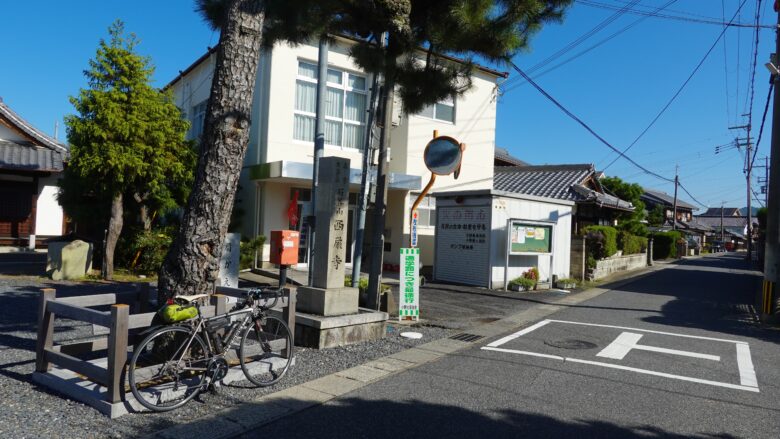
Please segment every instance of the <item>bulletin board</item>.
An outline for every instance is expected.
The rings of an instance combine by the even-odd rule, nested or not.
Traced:
[[[514,220],[510,220],[508,224],[509,238],[509,255],[546,254],[552,253],[552,244],[553,224],[542,224],[535,222],[526,222]]]

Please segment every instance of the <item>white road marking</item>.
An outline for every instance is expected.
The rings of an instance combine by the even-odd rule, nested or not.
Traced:
[[[716,361],[720,361],[720,356],[665,348],[638,344],[638,342],[644,335],[628,332],[622,332],[614,341],[596,355],[596,356],[614,359],[618,360],[622,360],[630,351],[635,349],[689,357],[711,360]]]
[[[498,348],[486,346],[481,348],[484,350],[512,353],[524,355],[553,359],[562,361],[566,361],[564,357],[555,355],[539,353],[527,351],[515,350],[502,348]]]
[[[740,374],[741,385],[748,386],[758,387],[756,375],[750,352],[750,346],[746,343],[739,343],[736,345],[737,353],[737,361]]]
[[[533,331],[549,323],[551,320],[544,320],[517,332],[509,335],[493,342],[487,345],[489,347],[497,347],[517,338]]]
[[[759,391],[758,387],[748,386],[701,379],[697,378],[671,374],[642,369],[619,365],[572,358],[565,358],[564,362],[572,362],[599,366],[636,372],[642,374],[652,375],[697,383],[710,385],[732,389],[749,391],[758,393]]]
[[[552,359],[560,361],[592,365],[656,376],[733,389],[754,392],[759,392],[756,375],[750,352],[749,344],[742,341],[702,336],[698,336],[620,326],[547,319],[490,343],[480,349]],[[508,349],[497,347],[542,327],[552,322],[617,329],[703,340],[731,343],[735,343],[737,354],[737,362],[740,375],[740,385],[659,372],[614,364],[527,351]],[[597,355],[608,358],[621,359],[632,349],[637,349],[720,361],[720,356],[642,345],[637,344],[642,335],[623,331],[619,337]]]

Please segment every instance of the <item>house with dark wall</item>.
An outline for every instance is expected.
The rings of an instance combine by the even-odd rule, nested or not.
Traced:
[[[646,211],[652,211],[657,205],[661,205],[664,210],[664,217],[671,226],[674,209],[674,196],[658,191],[645,189],[644,193],[640,198],[645,204]],[[677,198],[677,216],[676,220],[679,222],[690,222],[693,218],[693,211],[697,210],[696,207]]]
[[[43,239],[62,235],[64,230],[64,217],[62,209],[57,201],[58,188],[57,181],[68,155],[67,147],[34,127],[22,118],[0,99],[0,246],[25,247],[42,243]]]

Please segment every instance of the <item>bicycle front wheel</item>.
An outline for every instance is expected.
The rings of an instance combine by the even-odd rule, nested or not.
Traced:
[[[293,356],[293,341],[288,327],[281,319],[274,317],[266,317],[266,319],[253,321],[244,332],[239,349],[240,364],[245,375],[249,381],[258,386],[265,387],[276,383],[284,376],[292,362]]]
[[[128,370],[128,377],[131,390],[137,401],[147,409],[157,412],[163,412],[181,407],[200,392],[202,384],[208,365],[208,351],[201,337],[188,328],[174,326],[160,329],[147,336],[134,351]]]

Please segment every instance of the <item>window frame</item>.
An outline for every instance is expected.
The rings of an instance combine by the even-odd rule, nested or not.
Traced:
[[[208,106],[208,98],[202,101],[191,107],[191,112],[192,116],[190,120],[191,124],[191,139],[200,139],[203,133],[205,126],[205,118]],[[199,133],[195,134],[195,128],[199,126]],[[198,122],[196,125],[196,119]]]
[[[428,224],[422,224],[419,219],[420,215],[418,214],[418,228],[429,229],[435,228],[436,224],[435,214],[436,208],[436,197],[429,195],[425,195],[421,201],[417,208],[418,213],[422,210],[425,210],[429,212],[428,217]],[[410,192],[410,209],[414,202],[420,194],[419,192]],[[432,216],[430,213],[431,211],[435,213]]]
[[[362,127],[365,134],[367,116],[366,112],[369,98],[368,81],[367,75],[354,72],[340,68],[334,67],[329,65],[326,77],[326,87],[341,91],[342,92],[341,105],[341,117],[329,116],[325,114],[325,120],[331,122],[335,122],[340,124],[340,144],[328,143],[326,139],[325,146],[347,150],[361,151],[361,145],[354,147],[344,145],[344,140],[345,126]],[[348,93],[357,93],[364,96],[366,105],[363,110],[363,116],[362,121],[357,121],[346,118],[346,109]],[[295,91],[296,95],[295,100],[297,100],[297,84],[299,81],[308,83],[317,86],[318,82],[318,77],[311,78],[300,74],[300,67],[302,63],[317,68],[317,63],[306,59],[298,59],[296,66],[296,86]],[[293,120],[298,115],[312,118],[316,118],[316,113],[297,109],[294,104],[293,109]],[[363,79],[365,87],[361,89],[350,86],[349,79],[350,75]],[[328,78],[332,72],[337,72],[341,74],[341,83],[330,82]],[[303,140],[295,137],[295,130],[293,130],[293,141],[307,143],[311,140]]]
[[[453,96],[448,99],[439,101],[434,104],[425,107],[421,112],[414,115],[414,116],[425,119],[455,125],[457,116],[457,100]],[[437,117],[437,105],[443,105],[452,107],[452,120],[444,119]],[[432,116],[423,115],[422,112],[427,110],[432,109]]]

